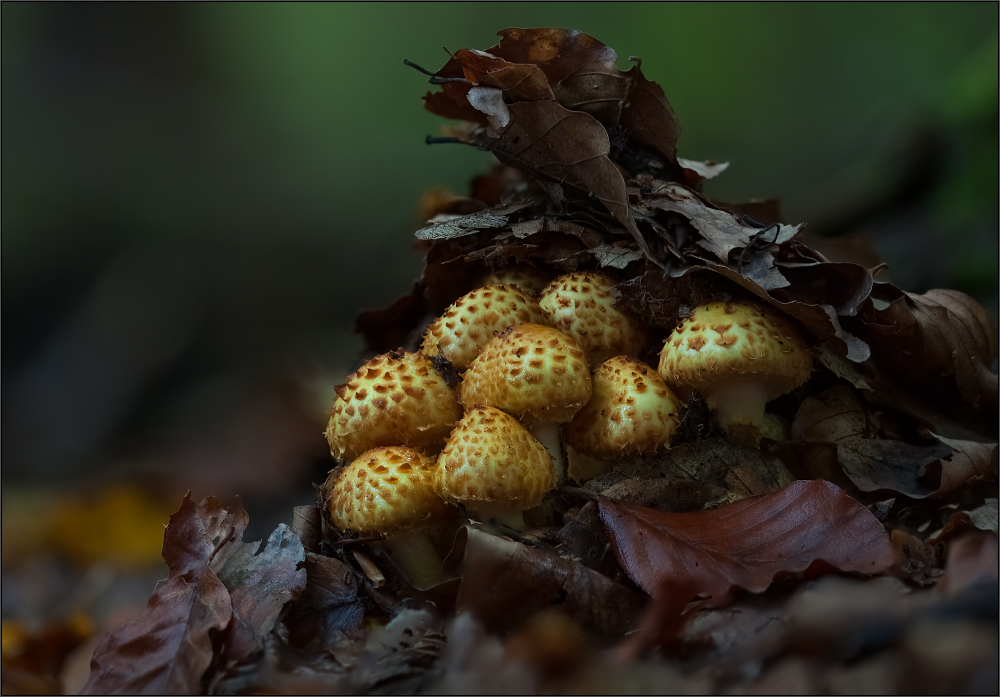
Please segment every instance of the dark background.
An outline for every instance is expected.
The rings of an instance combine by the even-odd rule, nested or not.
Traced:
[[[622,67],[631,55],[642,57],[645,76],[661,83],[682,124],[681,157],[732,162],[729,170],[708,185],[709,194],[725,201],[778,197],[789,222],[807,222],[813,234],[839,237],[821,248],[868,265],[888,261],[887,278],[914,292],[948,286],[971,293],[996,316],[998,252],[997,4],[227,4],[2,4],[2,466],[5,504],[31,491],[91,493],[122,479],[146,482],[175,507],[181,495],[242,495],[253,520],[265,526],[311,498],[309,483],[322,479],[331,462],[321,435],[334,384],[341,382],[363,350],[350,328],[359,309],[384,304],[408,289],[423,263],[411,247],[421,192],[438,185],[463,193],[469,177],[491,166],[491,155],[458,146],[427,147],[422,140],[445,122],[422,110],[425,77],[402,65],[404,57],[434,70],[447,60],[441,46],[486,48],[496,42],[495,31],[508,26],[565,26],[587,31],[617,50]]]

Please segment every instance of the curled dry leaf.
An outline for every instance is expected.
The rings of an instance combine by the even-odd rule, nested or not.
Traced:
[[[997,534],[1000,523],[998,512],[998,498],[987,498],[983,504],[970,510],[959,510],[952,513],[944,527],[933,539],[934,542],[945,542],[971,530],[978,530]]]
[[[805,571],[813,562],[822,561],[843,571],[875,574],[890,567],[894,556],[884,526],[866,509],[828,481],[797,481],[780,492],[752,497],[716,509],[687,513],[668,513],[600,498],[601,516],[610,533],[616,556],[630,577],[653,597],[680,587],[693,594],[720,597],[735,585],[757,593],[767,588],[777,573]]]
[[[305,553],[301,542],[287,525],[280,523],[261,550],[261,542],[242,542],[242,536],[247,518],[243,512],[244,520],[231,541],[212,560],[211,567],[228,590],[231,598],[233,618],[232,628],[225,647],[225,658],[240,661],[263,646],[263,638],[272,631],[285,605],[299,596],[307,585],[307,571],[299,566],[305,561]]]
[[[490,535],[474,529],[464,528],[466,536],[462,578],[456,605],[458,612],[470,611],[488,627],[495,629],[508,629],[556,602],[564,613],[583,627],[603,637],[620,637],[630,630],[645,601],[642,596],[579,563],[560,557],[554,553]]]
[[[875,427],[864,407],[849,387],[840,385],[803,401],[793,420],[792,429],[793,438],[820,443],[831,443],[836,447],[837,458],[844,472],[858,489],[865,492],[891,490],[913,498],[925,498],[940,491],[943,478],[940,467],[931,465],[952,454],[952,448],[947,444],[916,445],[903,441],[872,437]]]
[[[201,694],[204,690],[202,679],[213,658],[212,632],[224,630],[232,618],[232,606],[229,593],[210,566],[213,557],[245,527],[246,515],[240,506],[235,512],[225,510],[213,496],[196,505],[187,495],[179,510],[171,516],[164,535],[163,556],[169,568],[169,577],[158,584],[143,614],[114,628],[96,648],[91,666],[91,676],[81,694]]]
[[[979,477],[996,480],[998,475],[998,447],[996,443],[985,444],[971,441],[958,440],[935,436],[952,450],[952,453],[941,461],[941,481],[935,496],[943,497],[957,490],[974,477]]]
[[[936,475],[939,471],[928,466],[953,452],[948,445],[941,443],[925,446],[914,445],[903,441],[873,438],[849,437],[837,442],[838,458],[845,473],[860,490],[868,492],[883,490],[895,491],[916,499],[925,498],[935,493],[939,487],[939,479]]]
[[[867,381],[883,399],[931,421],[954,425],[996,439],[998,419],[998,378],[988,368],[997,355],[996,327],[981,306],[965,294],[950,290],[933,290],[923,295],[904,292],[889,284],[875,283],[871,300],[865,302],[859,311],[857,329],[861,338],[873,347],[873,358],[868,368],[873,375]],[[884,307],[879,310],[873,300],[878,300]]]

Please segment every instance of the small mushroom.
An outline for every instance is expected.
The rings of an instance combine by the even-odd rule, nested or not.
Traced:
[[[661,376],[651,367],[631,357],[617,356],[599,365],[593,375],[593,395],[588,403],[564,429],[567,443],[577,451],[592,458],[607,459],[624,455],[639,455],[669,448],[671,438],[679,423],[680,402]]]
[[[456,392],[450,388],[428,359],[420,354],[397,351],[376,356],[368,361],[342,385],[337,387],[337,397],[329,413],[330,417],[326,434],[333,456],[339,460],[352,460],[364,452],[378,446],[405,445],[437,452],[462,412]]]
[[[552,281],[542,294],[538,304],[548,313],[554,326],[574,338],[586,353],[589,363],[595,366],[616,355],[642,355],[646,350],[650,340],[650,332],[645,323],[626,310],[615,306],[615,299],[612,293],[615,281],[607,275],[596,272],[577,272],[561,276]]]
[[[459,421],[438,458],[433,480],[434,488],[438,495],[448,503],[464,505],[473,516],[486,520],[493,519],[517,530],[524,530],[522,511],[538,506],[552,485],[552,465],[546,449],[512,416],[494,407],[480,405],[474,407]]]
[[[433,485],[434,460],[412,448],[392,446],[371,449],[340,470],[333,470],[324,487],[331,520],[339,529],[385,535],[384,543],[389,553],[415,588],[422,590],[438,584],[441,571],[441,560],[428,534],[457,513],[436,494]]]
[[[591,378],[585,355],[573,338],[553,328],[535,324],[523,324],[509,328],[492,339],[467,369],[460,388],[462,404],[467,408],[479,404],[495,406],[519,418],[544,445],[552,457],[556,484],[561,484],[564,479],[565,466],[558,424],[569,422],[591,397]]]
[[[667,339],[660,356],[659,372],[669,384],[683,390],[697,390],[716,413],[720,426],[739,443],[758,448],[766,403],[804,383],[814,369],[810,349],[792,323],[776,312],[747,302],[715,302],[696,308]]]
[[[488,273],[479,279],[479,285],[483,286],[498,284],[514,285],[533,298],[537,298],[552,279],[553,274],[525,264],[512,264],[497,269]]]
[[[509,326],[527,323],[549,324],[548,317],[536,302],[516,286],[497,284],[476,289],[460,298],[429,326],[423,340],[422,351],[428,358],[441,354],[459,371],[464,370],[496,332],[502,331]]]

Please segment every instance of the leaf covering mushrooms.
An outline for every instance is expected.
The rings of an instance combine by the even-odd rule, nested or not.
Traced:
[[[565,428],[566,442],[576,450],[590,457],[604,459],[624,455],[638,455],[667,448],[679,422],[680,402],[660,375],[652,368],[637,360],[624,356],[617,356],[599,365],[593,375],[593,396],[588,403]]]
[[[499,284],[476,289],[460,298],[429,326],[423,340],[422,351],[428,358],[441,354],[459,371],[464,370],[496,332],[502,331],[509,326],[527,323],[549,324],[548,318],[537,302],[526,295],[524,291],[514,286]]]
[[[611,291],[615,284],[614,280],[605,274],[594,272],[578,272],[564,275],[554,279],[543,292],[538,304],[548,313],[554,326],[574,338],[585,352],[591,365],[597,365],[616,355],[642,355],[649,343],[650,335],[648,327],[640,320],[626,310],[615,307],[615,299]]]
[[[376,356],[368,361],[342,385],[337,387],[337,397],[329,413],[330,417],[326,434],[333,456],[339,460],[350,460],[375,447],[393,445],[403,445],[437,451],[462,413],[457,396],[427,358],[420,354],[397,351]]]
[[[569,422],[590,399],[592,389],[590,371],[584,354],[573,338],[553,328],[535,324],[524,324],[509,328],[489,342],[465,373],[461,387],[461,401],[466,407],[483,404],[497,407],[519,418],[543,444],[552,456],[556,484],[561,483],[565,470],[558,424]]]
[[[813,371],[813,360],[809,347],[789,321],[777,313],[746,302],[717,302],[698,307],[667,339],[660,356],[659,372],[669,384],[682,389],[699,391],[716,414],[721,427],[737,441],[758,448],[766,403],[804,383]]]
[[[455,509],[449,506],[435,493],[433,485],[434,460],[411,448],[394,446],[375,448],[366,452],[342,469],[333,471],[324,486],[331,520],[340,529],[385,535],[385,545],[414,587],[422,590],[436,585],[440,577],[441,561],[427,533],[456,513]]]
[[[539,506],[544,495],[552,486],[552,466],[547,451],[515,418],[491,406],[476,406],[467,413],[452,432],[438,459],[433,481],[435,490],[442,499],[452,504],[463,504],[473,514],[496,519],[518,530],[524,530],[522,511]]]

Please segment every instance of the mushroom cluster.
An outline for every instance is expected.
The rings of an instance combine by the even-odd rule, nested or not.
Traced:
[[[414,587],[427,588],[439,579],[440,561],[428,536],[461,506],[475,520],[523,530],[523,511],[539,506],[546,492],[572,478],[580,481],[606,470],[617,457],[650,455],[670,447],[682,410],[681,397],[700,391],[722,426],[738,443],[758,447],[767,402],[805,382],[813,368],[810,350],[791,323],[777,313],[746,302],[713,303],[696,308],[668,337],[660,354],[658,371],[641,360],[651,348],[652,331],[642,320],[614,304],[614,279],[600,272],[575,272],[547,281],[545,274],[530,267],[510,267],[482,278],[483,284],[454,301],[425,331],[420,352],[395,351],[371,358],[338,389],[326,434],[334,457],[348,464],[331,472],[326,487],[330,520],[341,529],[384,536],[384,545]],[[453,390],[434,364],[443,360],[461,377],[460,386]]]

